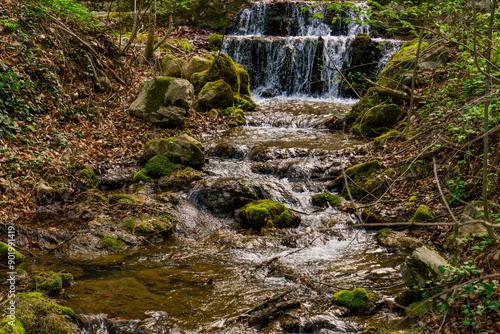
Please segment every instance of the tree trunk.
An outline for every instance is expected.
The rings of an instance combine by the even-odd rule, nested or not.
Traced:
[[[139,57],[138,62],[140,64],[145,64],[151,59],[153,55],[156,24],[156,0],[152,6],[151,6],[149,14],[149,18],[148,35],[145,48],[143,52],[142,56]]]

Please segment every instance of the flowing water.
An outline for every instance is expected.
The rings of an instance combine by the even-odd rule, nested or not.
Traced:
[[[132,249],[118,254],[85,261],[73,261],[46,256],[38,259],[32,265],[35,270],[72,271],[77,281],[59,301],[81,314],[83,333],[276,333],[299,332],[332,333],[360,333],[367,325],[386,327],[398,322],[398,316],[384,308],[368,316],[342,317],[331,301],[332,294],[340,289],[366,288],[390,295],[397,291],[400,279],[399,264],[404,254],[396,256],[379,247],[373,239],[373,233],[357,228],[354,216],[331,208],[319,210],[311,204],[311,195],[326,191],[325,184],[339,175],[342,162],[348,163],[363,149],[364,141],[325,128],[324,123],[334,113],[345,113],[355,101],[336,98],[337,76],[331,72],[322,73],[323,89],[315,92],[304,83],[311,79],[310,65],[299,59],[313,59],[320,44],[324,54],[333,49],[336,55],[330,61],[340,62],[347,59],[349,41],[356,32],[369,32],[367,28],[354,23],[333,27],[325,23],[312,20],[300,11],[304,3],[285,3],[285,11],[290,19],[288,25],[280,25],[278,32],[296,37],[264,37],[271,29],[264,20],[269,3],[259,2],[237,14],[230,27],[235,35],[226,41],[225,47],[234,59],[253,69],[253,92],[271,88],[293,98],[257,99],[257,110],[246,114],[247,125],[201,138],[210,159],[203,169],[207,176],[182,194],[177,210],[178,229],[167,242],[144,249]],[[240,226],[234,205],[247,190],[280,202],[301,213],[302,223],[295,228],[258,231]],[[252,309],[266,300],[280,294],[297,303],[285,316],[266,316],[252,324]],[[295,71],[298,76],[289,82],[280,81],[279,65],[294,65],[286,71]],[[383,62],[395,47],[386,42]],[[285,64],[287,47],[293,50],[291,63]],[[318,42],[314,34],[321,34],[324,43]],[[267,53],[265,57],[251,58],[263,52]],[[315,7],[313,11],[320,12],[323,7]],[[297,98],[308,94],[308,99]]]

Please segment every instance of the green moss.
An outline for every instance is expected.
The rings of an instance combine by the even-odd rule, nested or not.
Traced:
[[[402,108],[395,104],[382,105],[378,105],[370,109],[365,113],[360,114],[356,120],[352,128],[353,132],[365,135],[371,137],[376,137],[389,131],[391,126],[395,125],[401,118],[404,112]]]
[[[17,319],[14,321],[14,325],[9,324],[10,319],[6,315],[3,320],[0,321],[0,334],[25,334],[26,332],[21,322]]]
[[[120,203],[118,204],[125,203],[132,203],[136,202],[135,198],[129,195],[125,194],[113,194],[109,196],[109,203],[111,204]]]
[[[176,38],[176,39],[171,40],[171,44],[172,43],[176,45],[183,51],[193,51],[194,47],[188,42],[185,40],[180,38]]]
[[[346,169],[346,175],[355,182],[349,182],[349,189],[354,199],[362,199],[366,196],[371,193],[370,199],[381,195],[385,190],[385,181],[381,178],[376,176],[375,172],[381,168],[381,166],[378,160],[374,160],[359,164]],[[345,183],[344,185],[342,194],[347,197],[347,189]]]
[[[62,290],[62,288],[70,285],[73,281],[73,275],[69,273],[57,273],[50,272],[46,273],[42,273],[33,277],[32,280],[32,285],[35,290],[43,291],[47,292],[48,295],[53,296],[59,294]]]
[[[432,220],[434,217],[432,213],[430,213],[428,206],[422,205],[418,207],[414,215],[410,220],[410,222],[424,222]]]
[[[222,46],[223,42],[223,36],[219,34],[213,34],[208,37],[208,39],[209,45],[211,49],[211,50],[216,51],[220,50]]]
[[[20,293],[16,295],[17,299],[16,308],[16,318],[21,324],[26,333],[49,334],[66,334],[77,332],[77,327],[72,321],[76,314],[69,308],[58,305],[46,299],[39,293]]]
[[[385,238],[390,231],[392,231],[393,230],[389,228],[385,228],[378,231],[377,232],[375,236],[377,240],[379,240]]]
[[[110,236],[104,236],[101,238],[101,242],[104,248],[108,250],[113,252],[121,250],[125,248],[125,245],[122,240],[116,239]]]
[[[333,302],[338,305],[346,307],[350,310],[356,312],[368,312],[373,309],[375,303],[378,298],[375,294],[364,289],[355,289],[351,291],[349,290],[342,290],[334,294],[333,298]]]
[[[167,91],[170,84],[176,78],[164,77],[158,77],[152,82],[145,99],[145,109],[146,113],[153,113],[157,111],[162,105],[164,101],[164,96]],[[141,89],[145,89],[144,84]]]
[[[414,195],[410,196],[410,197],[408,201],[410,203],[412,203],[416,201],[417,200],[417,196]]]
[[[25,257],[20,253],[13,247],[11,247],[7,244],[3,242],[0,242],[0,259],[5,265],[9,259],[9,247],[12,254],[13,252],[15,262],[18,263],[23,261]]]
[[[179,165],[171,162],[169,158],[163,155],[157,155],[149,159],[144,169],[145,173],[149,176],[155,178],[159,178],[168,174],[169,174],[179,167]]]
[[[388,169],[383,172],[382,171],[382,175],[387,176],[391,176],[395,174],[395,170],[392,168],[390,168]]]
[[[238,110],[238,108],[232,107],[227,107],[229,108],[222,109],[219,111],[221,115],[226,116],[231,114],[236,110]]]
[[[245,110],[253,110],[257,107],[256,106],[255,102],[248,96],[243,96],[245,95],[239,96],[235,95],[234,99],[234,103],[237,107],[242,109]]]
[[[165,215],[157,217],[152,217],[148,215],[144,215],[139,217],[131,217],[124,220],[123,224],[130,228],[135,234],[144,235],[149,235],[153,234],[158,233],[162,235],[166,235],[171,234],[175,227],[176,220],[172,217],[168,215]]]
[[[89,168],[84,168],[86,169],[82,169],[79,173],[80,177],[85,180],[85,183],[86,187],[90,188],[94,188],[96,187],[98,183],[98,179],[97,175],[93,169]]]
[[[135,182],[153,182],[152,178],[148,176],[147,175],[145,169],[142,169],[134,175],[133,180]]]
[[[260,200],[249,203],[242,208],[239,213],[241,219],[250,225],[260,227],[272,227],[276,226],[285,227],[294,226],[300,223],[300,217],[290,213],[286,206],[281,203],[265,199],[267,200]]]
[[[337,206],[341,204],[341,198],[330,193],[319,193],[321,194],[317,194],[312,197],[312,204],[316,206],[322,207],[326,207],[330,206],[333,207]]]
[[[235,121],[229,121],[231,122],[227,122],[226,125],[226,126],[230,128],[237,127],[238,125],[239,124]]]
[[[382,146],[389,140],[393,141],[394,140],[403,138],[402,137],[402,135],[400,131],[393,129],[392,129],[387,132],[374,139],[374,145],[378,147]]]
[[[108,202],[108,198],[102,195],[99,191],[95,189],[91,189],[83,192],[79,194],[76,198],[77,201],[80,202],[87,204],[92,203],[100,203],[107,204]]]
[[[421,317],[425,315],[426,313],[430,311],[432,305],[428,302],[422,301],[411,303],[405,311],[408,314],[410,314],[416,317]]]

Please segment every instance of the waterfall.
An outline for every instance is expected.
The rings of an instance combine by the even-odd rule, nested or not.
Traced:
[[[285,2],[259,1],[246,8],[241,9],[228,24],[228,33],[222,49],[248,71],[251,77],[251,88],[254,94],[264,97],[282,96],[326,98],[341,97],[338,89],[342,79],[337,70],[350,66],[353,42],[357,34],[369,34],[369,26],[362,23],[365,18],[357,13],[366,8],[367,4],[358,4],[342,14],[340,18],[332,23],[333,13],[328,10],[326,5],[312,5],[306,2]],[[390,57],[399,47],[400,42],[392,40],[374,39],[373,42],[381,46],[381,54],[377,71],[381,70]]]

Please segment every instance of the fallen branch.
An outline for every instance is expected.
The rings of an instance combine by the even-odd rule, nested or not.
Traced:
[[[382,86],[366,78],[367,81],[373,86],[376,91],[382,94],[387,95],[406,101],[410,102],[411,98],[411,97],[408,93],[397,90]],[[417,103],[418,102],[422,101],[422,99],[414,95],[414,99]]]

